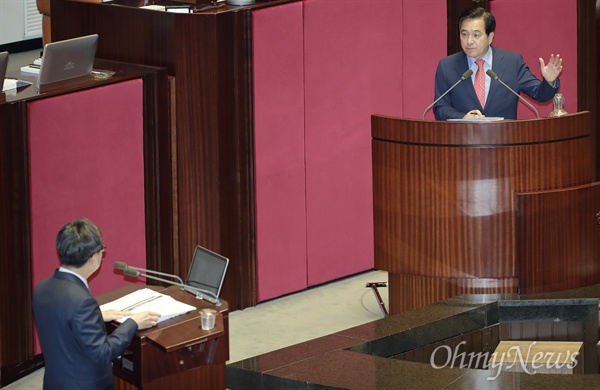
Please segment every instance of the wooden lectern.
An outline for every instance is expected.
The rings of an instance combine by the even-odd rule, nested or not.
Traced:
[[[113,367],[116,389],[226,389],[226,362],[229,358],[228,327],[228,304],[224,300],[218,307],[206,301],[197,299],[191,294],[174,285],[168,288],[135,285],[130,285],[96,297],[100,305],[112,301],[141,288],[150,287],[177,300],[196,307],[198,310],[161,322],[155,327],[137,332],[132,342],[121,358]],[[219,312],[213,330],[201,330],[199,310],[207,307],[214,308]],[[114,322],[107,325],[107,330],[110,334],[119,324]]]
[[[600,268],[597,263],[600,246],[596,215],[600,210],[600,186],[592,184],[595,176],[591,118],[589,111],[563,117],[516,121],[480,122],[438,122],[372,116],[375,267],[389,271],[390,313],[397,313],[462,294],[538,293],[585,286],[600,282]]]

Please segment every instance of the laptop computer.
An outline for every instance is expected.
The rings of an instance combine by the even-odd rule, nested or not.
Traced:
[[[198,245],[195,249],[190,268],[186,281],[186,285],[210,292],[218,298],[220,294],[228,265],[229,259],[221,255],[211,251]]]
[[[44,46],[43,54],[38,77],[38,88],[42,85],[90,74],[94,62],[98,38],[96,34],[66,40],[49,43]]]

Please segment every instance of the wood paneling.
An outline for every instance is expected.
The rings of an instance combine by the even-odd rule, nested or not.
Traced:
[[[31,244],[29,211],[28,152],[28,135],[23,126],[26,122],[26,102],[0,105],[0,163],[2,167],[0,185],[0,259],[0,274],[2,279],[0,285],[0,364],[1,368],[0,379],[0,387],[10,383],[20,376],[19,363],[33,358],[33,327],[31,299],[32,290],[31,281]]]
[[[375,248],[375,267],[390,271],[390,313],[395,313],[463,293],[515,293],[518,285],[518,271],[516,257],[516,214],[515,193],[556,189],[590,183],[593,178],[590,114],[586,112],[561,118],[476,124],[409,120],[377,116],[372,117]]]
[[[600,282],[600,235],[598,231],[597,215],[600,211],[600,182],[594,184],[560,190],[522,194],[517,194],[517,245],[520,280],[520,293],[531,294],[571,289]]]
[[[197,300],[195,296],[175,286],[164,289],[155,285],[154,289],[179,301],[194,306],[199,309],[211,307],[220,311],[214,328],[208,331],[200,329],[200,315],[198,309],[163,322],[154,327],[137,332],[129,348],[123,353],[122,358],[114,364],[116,388],[127,389],[134,385],[139,389],[163,389],[167,388],[182,389],[226,389],[225,363],[229,358],[229,317],[228,303],[224,301],[217,307],[205,301]],[[141,287],[137,286],[127,286],[96,297],[100,304],[106,303],[125,295]],[[110,333],[115,327],[116,323],[111,323],[106,327]],[[128,360],[132,368],[125,368],[124,360]]]
[[[599,128],[600,124],[600,100],[598,96],[600,81],[598,77],[598,47],[597,45],[599,33],[598,24],[597,2],[585,0],[577,0],[577,62],[578,66],[577,69],[578,111],[590,111],[592,114],[592,126],[594,130],[596,165],[596,174],[600,175],[600,156],[597,154],[600,149],[600,132]],[[597,181],[600,176],[596,176]]]

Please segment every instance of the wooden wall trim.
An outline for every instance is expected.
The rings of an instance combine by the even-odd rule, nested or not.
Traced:
[[[594,1],[584,0],[577,0],[577,29],[578,65],[577,71],[578,79],[578,111],[589,110],[592,114],[592,127],[594,130],[595,147],[594,154],[596,162],[596,179],[598,179],[598,172],[600,172],[600,159],[597,151],[600,150],[600,131],[598,128],[600,122],[598,116],[600,109],[598,94],[599,89],[597,72],[598,64],[598,52],[597,48],[598,34],[597,28],[598,18],[596,11],[596,5]]]

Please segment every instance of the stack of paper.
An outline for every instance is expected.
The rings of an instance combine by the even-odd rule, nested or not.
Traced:
[[[35,75],[39,74],[42,58],[38,58],[33,61],[33,64],[21,67],[20,69],[22,73],[34,74]]]
[[[162,294],[147,288],[143,288],[118,299],[100,306],[101,311],[110,310],[130,311],[136,313],[147,311],[152,311],[161,314],[157,322],[161,322],[179,315],[184,314],[196,309],[196,307],[184,303],[176,300],[170,296]],[[122,323],[130,317],[126,317],[117,321]]]

